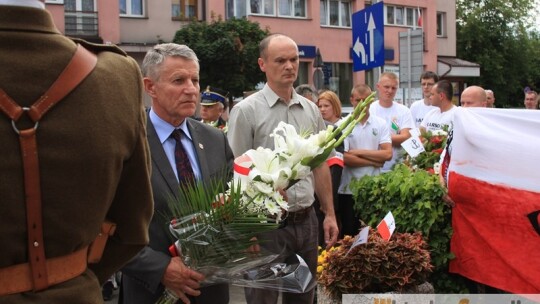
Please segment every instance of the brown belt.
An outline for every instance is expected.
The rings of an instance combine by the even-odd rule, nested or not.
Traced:
[[[87,267],[87,258],[88,246],[77,251],[67,255],[58,257],[50,258],[46,260],[47,277],[48,285],[50,286],[61,283],[76,277],[83,273]],[[0,269],[0,296],[19,293],[34,290],[32,272],[30,267],[30,263],[23,263]]]
[[[303,221],[309,217],[310,213],[310,211],[314,208],[311,206],[297,211],[291,212],[287,212],[285,218],[288,224],[289,223],[298,223]]]

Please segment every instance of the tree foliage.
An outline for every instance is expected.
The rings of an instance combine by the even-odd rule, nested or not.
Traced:
[[[457,56],[481,64],[481,76],[477,79],[473,79],[472,83],[477,84],[487,89],[492,89],[496,95],[496,102],[499,106],[508,107],[523,107],[523,87],[528,86],[534,89],[540,88],[540,81],[538,67],[540,62],[538,30],[534,28],[534,21],[536,17],[535,2],[528,0],[457,0]]]
[[[258,23],[252,22],[245,19],[233,19],[225,21],[213,18],[210,23],[194,21],[177,31],[173,41],[180,44],[185,44],[194,50],[200,60],[200,82],[202,91],[208,85],[218,87],[231,92],[231,96],[242,96],[244,91],[253,90],[258,82],[264,81],[264,74],[260,71],[257,61],[259,54],[258,46],[261,40],[268,34],[268,30],[262,30]]]

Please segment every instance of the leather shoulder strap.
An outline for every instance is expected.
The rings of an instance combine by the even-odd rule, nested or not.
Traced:
[[[24,173],[24,181],[26,200],[27,226],[28,241],[27,245],[29,262],[33,280],[33,290],[37,291],[45,289],[49,286],[43,237],[41,196],[40,187],[40,177],[36,136],[37,125],[43,115],[81,83],[90,73],[97,63],[97,57],[78,44],[75,54],[58,78],[46,92],[29,108],[22,108],[0,88],[0,108],[6,115],[12,119],[12,124],[15,132],[19,134]],[[35,123],[35,127],[23,130],[16,128],[16,123],[25,111]]]
[[[78,45],[77,49],[71,60],[56,80],[51,86],[29,109],[23,109],[0,88],[0,109],[14,121],[17,121],[23,113],[26,110],[31,119],[35,122],[39,121],[43,115],[59,101],[61,100],[83,81],[86,77],[93,69],[97,62],[97,57],[92,53],[80,45]]]

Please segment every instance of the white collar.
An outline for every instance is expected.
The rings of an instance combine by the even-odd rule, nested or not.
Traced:
[[[36,8],[45,9],[45,4],[42,2],[38,0],[0,0],[0,5],[20,6],[32,7]]]

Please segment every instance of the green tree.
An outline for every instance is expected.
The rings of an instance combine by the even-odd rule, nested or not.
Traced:
[[[258,45],[263,38],[268,35],[268,30],[262,30],[258,23],[252,22],[245,19],[233,19],[224,21],[219,17],[216,21],[214,17],[210,23],[194,21],[176,32],[173,42],[187,45],[194,50],[200,61],[200,75],[201,91],[208,85],[217,87],[230,91],[232,96],[242,96],[243,92],[254,89],[257,83],[264,81],[264,74],[260,71],[257,61],[259,54]]]
[[[528,0],[457,0],[457,55],[462,58],[479,63],[481,67],[481,76],[477,79],[472,79],[470,82],[495,91],[497,104],[506,107],[523,107],[523,89],[526,85],[536,89],[538,82],[538,67],[530,64],[538,61],[538,36],[533,27],[533,18],[536,18],[535,2]]]

